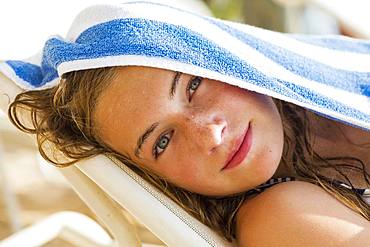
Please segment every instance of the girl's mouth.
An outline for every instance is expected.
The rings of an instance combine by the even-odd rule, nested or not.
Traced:
[[[250,149],[252,142],[252,128],[250,122],[249,122],[248,126],[245,132],[238,139],[236,143],[236,148],[230,153],[225,165],[221,170],[224,170],[233,168],[237,166],[244,160],[248,153]]]

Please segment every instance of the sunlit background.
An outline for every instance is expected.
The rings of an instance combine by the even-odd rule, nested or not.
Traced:
[[[70,210],[83,213],[93,218],[94,216],[63,179],[38,157],[36,148],[32,140],[13,128],[8,122],[4,114],[0,114],[0,240],[22,228],[48,216],[52,213],[64,210]],[[370,0],[203,0],[169,0],[160,2],[169,2],[173,5],[196,9],[200,12],[207,14],[211,13],[216,17],[249,24],[281,32],[313,34],[341,34],[359,38],[370,39]],[[0,60],[15,59],[24,59],[37,53],[49,36],[57,34],[65,36],[73,19],[82,8],[95,3],[119,3],[124,1],[68,0],[61,1],[23,0],[0,1]],[[44,246],[71,246],[70,244],[57,239]]]

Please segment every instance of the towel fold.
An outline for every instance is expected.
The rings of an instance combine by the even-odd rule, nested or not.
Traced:
[[[115,5],[94,5],[82,11],[75,19],[66,37],[52,36],[46,42],[41,52],[32,58],[21,61],[9,60],[0,63],[0,72],[12,80],[25,90],[37,90],[51,87],[57,84],[62,74],[72,71],[111,66],[140,65],[172,70],[217,80],[293,103],[311,110],[323,116],[370,131],[370,41],[353,39],[341,36],[316,36],[284,34],[250,26],[199,15],[191,12],[157,3],[141,1],[134,1]]]

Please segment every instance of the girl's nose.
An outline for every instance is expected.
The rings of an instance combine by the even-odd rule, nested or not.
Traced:
[[[224,119],[219,116],[215,115],[199,115],[195,116],[190,116],[188,119],[188,133],[191,137],[192,143],[196,144],[198,149],[204,151],[208,154],[212,153],[214,149],[221,145],[223,142],[224,138],[227,128],[227,123]]]

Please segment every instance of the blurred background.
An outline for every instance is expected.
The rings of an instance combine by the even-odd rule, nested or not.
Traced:
[[[70,210],[83,213],[95,219],[94,214],[90,211],[74,192],[65,180],[48,164],[43,161],[37,153],[37,149],[32,139],[15,129],[9,122],[5,114],[0,114],[0,240],[22,228],[40,220],[55,212]],[[370,0],[203,0],[169,0],[165,1],[156,0],[160,2],[167,2],[179,7],[197,8],[203,14],[211,14],[220,18],[248,24],[280,32],[310,34],[341,34],[358,38],[370,39],[370,20],[368,12],[370,5]],[[31,56],[38,51],[49,36],[56,34],[65,36],[74,17],[81,9],[88,5],[103,2],[94,0],[74,1],[13,0],[0,2],[0,60],[15,59],[23,59]],[[68,243],[58,239],[49,242],[46,246],[72,246]],[[103,1],[120,3],[124,1]]]
[[[370,1],[366,0],[206,0],[205,2],[209,5],[214,15],[221,18],[245,23],[271,30],[283,32],[321,35],[325,34],[341,34],[353,37],[370,39],[370,30],[368,27],[370,20],[367,9],[370,9]]]

